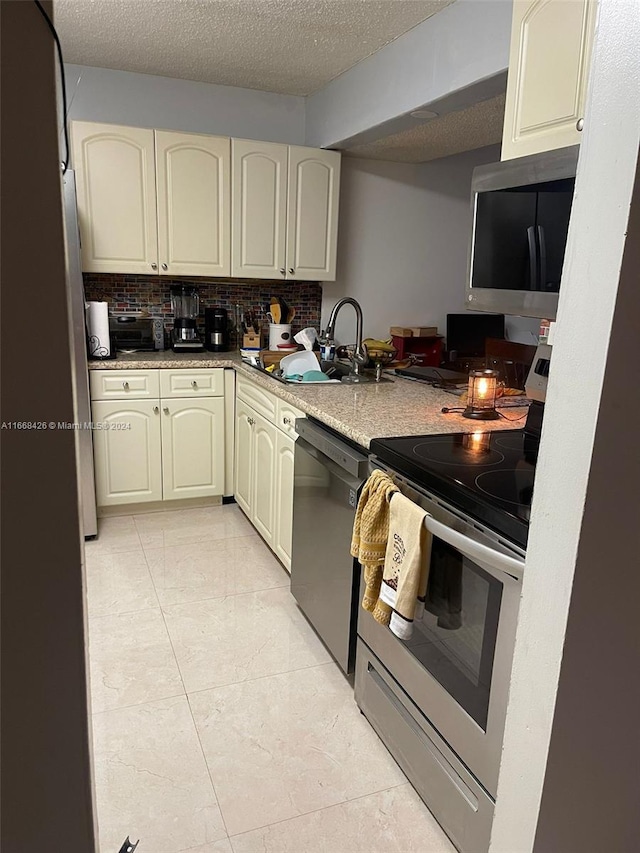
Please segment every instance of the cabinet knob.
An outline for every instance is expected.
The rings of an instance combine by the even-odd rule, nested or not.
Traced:
[[[151,268],[155,270],[157,269],[157,263],[151,263]]]
[[[255,422],[253,418],[249,417],[248,420],[248,424],[251,426],[253,426]]]
[[[124,390],[128,391],[130,387],[128,382],[124,380],[123,385]]]
[[[289,268],[288,272],[290,273],[288,274],[294,274],[295,271],[294,268]]]
[[[287,417],[283,417],[283,424],[287,425],[291,425],[292,423],[291,419]]]
[[[584,125],[584,118],[579,118],[576,124],[576,128],[580,133],[583,129]]]
[[[170,412],[168,407],[163,407],[163,411],[167,416]]]
[[[286,271],[286,269],[284,268],[280,268],[280,273],[283,275],[285,275]]]
[[[197,381],[193,380],[191,384],[192,384],[193,389],[197,389],[198,387]]]
[[[159,413],[159,408],[158,406],[154,406],[153,409],[154,413],[157,414]]]
[[[162,263],[162,269],[166,271],[168,268],[168,267],[166,263]]]

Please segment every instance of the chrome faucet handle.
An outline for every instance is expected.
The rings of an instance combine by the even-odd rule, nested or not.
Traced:
[[[366,344],[362,343],[361,342],[360,346],[356,346],[353,356],[354,361],[361,365],[366,365],[369,359],[369,353]]]

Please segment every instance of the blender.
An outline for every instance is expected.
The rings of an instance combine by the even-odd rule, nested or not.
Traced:
[[[203,343],[197,332],[197,319],[199,311],[199,298],[195,287],[185,285],[183,286],[172,286],[170,290],[172,307],[174,318],[174,326],[172,332],[172,349],[176,352],[185,352],[204,351]]]

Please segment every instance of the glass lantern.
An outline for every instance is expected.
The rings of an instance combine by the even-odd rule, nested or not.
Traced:
[[[467,406],[462,415],[470,419],[490,420],[497,419],[499,415],[495,408],[498,375],[497,371],[488,369],[470,371],[469,378]]]

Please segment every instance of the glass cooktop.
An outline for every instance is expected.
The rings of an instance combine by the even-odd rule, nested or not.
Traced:
[[[371,442],[371,452],[389,467],[482,522],[522,547],[526,547],[539,436],[520,429],[516,430],[376,439]]]

